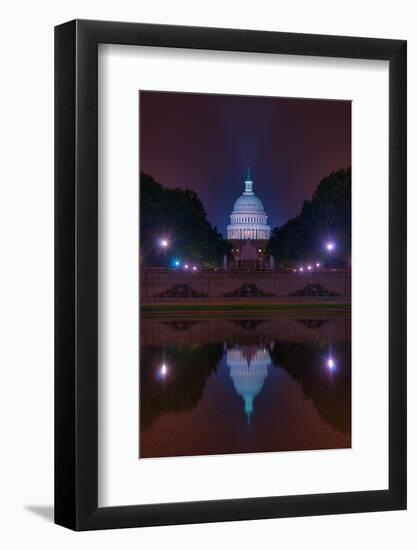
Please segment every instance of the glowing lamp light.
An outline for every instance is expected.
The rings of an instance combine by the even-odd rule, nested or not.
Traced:
[[[192,269],[194,270],[192,271],[194,271],[198,270],[197,269],[196,265],[195,267],[194,265]]]
[[[163,248],[167,248],[169,244],[168,240],[164,238],[160,240],[160,246]]]
[[[156,378],[160,380],[164,380],[168,374],[168,368],[166,364],[165,363],[161,363],[163,364],[157,369],[156,374]]]
[[[297,272],[297,269],[293,269],[294,272]]]
[[[327,367],[331,370],[335,367],[335,363],[333,359],[334,358],[329,357],[327,360]]]
[[[326,249],[331,252],[332,251],[335,249],[335,245],[333,241],[332,243],[331,241],[326,243]]]
[[[186,264],[184,265],[184,269],[188,270],[189,266],[190,265]]]
[[[301,266],[299,269],[300,272],[303,272],[304,270],[303,266],[302,268]]]
[[[307,268],[310,272],[312,270],[312,266],[310,265],[308,265]]]
[[[317,269],[318,268],[319,268],[321,264],[318,262],[316,264]]]

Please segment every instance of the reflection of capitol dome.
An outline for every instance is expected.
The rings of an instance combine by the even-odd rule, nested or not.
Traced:
[[[233,211],[230,217],[231,223],[227,227],[227,239],[252,240],[267,240],[270,236],[270,228],[267,224],[267,217],[262,202],[253,192],[253,182],[248,169],[248,172],[245,183],[245,192],[236,200]]]
[[[230,367],[230,375],[233,381],[236,392],[243,398],[245,405],[245,411],[249,423],[253,408],[253,403],[255,398],[261,391],[268,373],[268,367],[271,363],[270,355],[268,350],[257,348],[254,352],[253,348],[245,347],[227,350],[226,364]]]

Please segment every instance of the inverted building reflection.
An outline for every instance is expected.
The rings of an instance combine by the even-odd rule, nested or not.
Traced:
[[[230,370],[230,377],[232,378],[235,390],[242,397],[244,404],[244,409],[247,419],[249,425],[253,411],[255,398],[262,390],[265,380],[268,375],[268,368],[271,364],[271,359],[269,351],[265,348],[258,348],[251,346],[242,346],[226,350],[226,362]]]

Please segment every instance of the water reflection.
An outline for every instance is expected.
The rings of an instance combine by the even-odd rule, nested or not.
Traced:
[[[351,373],[350,364],[351,360],[350,341],[331,344],[327,342],[281,343],[276,346],[272,354],[274,363],[281,366],[302,388],[304,398],[312,401],[322,420],[339,432],[350,434],[351,422]]]
[[[145,347],[141,352],[140,381],[141,385],[140,412],[141,428],[142,432],[148,428],[162,415],[169,413],[178,413],[194,409],[202,397],[206,382],[211,373],[215,370],[223,355],[223,345],[219,343],[215,344],[189,344]],[[166,376],[161,376],[164,364],[166,368]]]
[[[351,413],[350,318],[308,319],[281,317],[258,319],[200,319],[183,321],[143,319],[141,325],[140,405],[140,458],[150,457],[335,448],[350,447]]]
[[[248,424],[250,423],[250,419],[253,412],[254,400],[256,396],[260,393],[263,387],[265,379],[268,375],[268,368],[271,363],[269,351],[264,348],[260,349],[255,347],[245,346],[241,348],[236,348],[227,350],[226,359],[227,364],[230,368],[230,373],[236,392],[243,398],[244,404],[244,408],[247,418]]]

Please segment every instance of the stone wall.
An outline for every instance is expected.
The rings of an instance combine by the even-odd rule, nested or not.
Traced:
[[[199,302],[211,301],[236,302],[242,299],[256,301],[317,301],[339,301],[346,302],[350,300],[351,292],[351,276],[350,271],[340,270],[324,270],[304,273],[283,271],[210,271],[188,272],[170,270],[151,269],[141,271],[140,277],[141,303]]]

